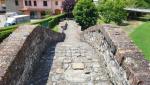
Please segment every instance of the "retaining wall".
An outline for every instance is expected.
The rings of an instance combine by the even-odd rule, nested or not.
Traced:
[[[149,85],[150,83],[150,63],[144,59],[144,57],[141,51],[134,45],[132,41],[121,28],[115,26],[109,25],[106,25],[102,26],[95,26],[91,27],[83,32],[81,40],[88,43],[96,49],[99,53],[103,54],[106,62],[106,66],[107,66],[110,72],[110,77],[114,79],[113,83],[117,85]]]
[[[23,84],[27,81],[26,80],[30,79],[32,72],[35,66],[36,68],[36,63],[39,61],[40,57],[49,44],[57,43],[58,42],[63,41],[63,40],[65,36],[64,34],[56,33],[50,30],[51,29],[46,29],[36,26],[26,25],[28,26],[22,26],[17,29],[6,39],[1,43],[0,48],[0,85],[25,85]]]

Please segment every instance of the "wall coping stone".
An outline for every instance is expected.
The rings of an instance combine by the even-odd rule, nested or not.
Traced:
[[[150,84],[150,64],[146,59],[145,61],[144,56],[141,50],[139,49],[138,48],[133,42],[122,29],[122,28],[115,26],[109,25],[105,25],[101,27],[99,27],[101,31],[105,36],[106,40],[110,41],[107,43],[113,43],[115,46],[117,50],[115,55],[115,59],[117,60],[120,65],[121,66],[122,66],[125,71],[126,69],[127,76],[128,74],[129,81],[131,85],[138,85],[138,84],[142,85],[146,85]]]

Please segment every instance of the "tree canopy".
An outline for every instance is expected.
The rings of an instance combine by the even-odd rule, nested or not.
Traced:
[[[121,24],[123,20],[125,20],[127,18],[127,14],[124,9],[126,5],[126,4],[125,0],[100,0],[98,6],[99,13],[100,17],[100,19],[106,23],[108,23],[113,22],[111,21],[118,23],[116,24]]]
[[[74,1],[76,0],[64,0],[63,5],[62,5],[65,12],[69,13],[70,11],[71,13],[74,8],[76,2]]]
[[[150,8],[150,0],[125,0],[127,4],[126,3],[127,7],[131,7],[142,8]]]
[[[95,5],[92,0],[79,0],[76,5],[73,11],[73,13],[74,17],[78,23],[82,26],[82,29],[85,29],[96,24],[98,16],[98,12]]]

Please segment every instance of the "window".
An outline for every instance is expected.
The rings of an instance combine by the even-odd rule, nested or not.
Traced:
[[[15,5],[18,6],[19,4],[18,0],[15,0]]]
[[[58,1],[57,2],[56,0],[55,5],[58,5]]]
[[[34,2],[34,6],[37,6],[37,2],[35,0]]]
[[[25,0],[25,6],[32,6],[31,0]]]
[[[29,0],[29,6],[32,6],[31,0]]]
[[[43,6],[48,6],[47,1],[43,1]]]
[[[25,0],[25,6],[28,6],[28,2],[29,1]]]
[[[5,4],[5,0],[0,0],[2,4]]]

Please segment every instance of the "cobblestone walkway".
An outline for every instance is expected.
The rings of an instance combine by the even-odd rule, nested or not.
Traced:
[[[38,68],[33,76],[32,80],[30,81],[30,85],[113,85],[108,75],[106,67],[104,63],[104,59],[103,58],[98,56],[98,55],[93,48],[86,43],[80,41],[80,36],[81,30],[79,26],[74,22],[72,21],[68,21],[68,27],[66,31],[65,30],[66,37],[65,41],[57,44],[55,48],[55,46],[49,48],[42,57],[39,68]]]

